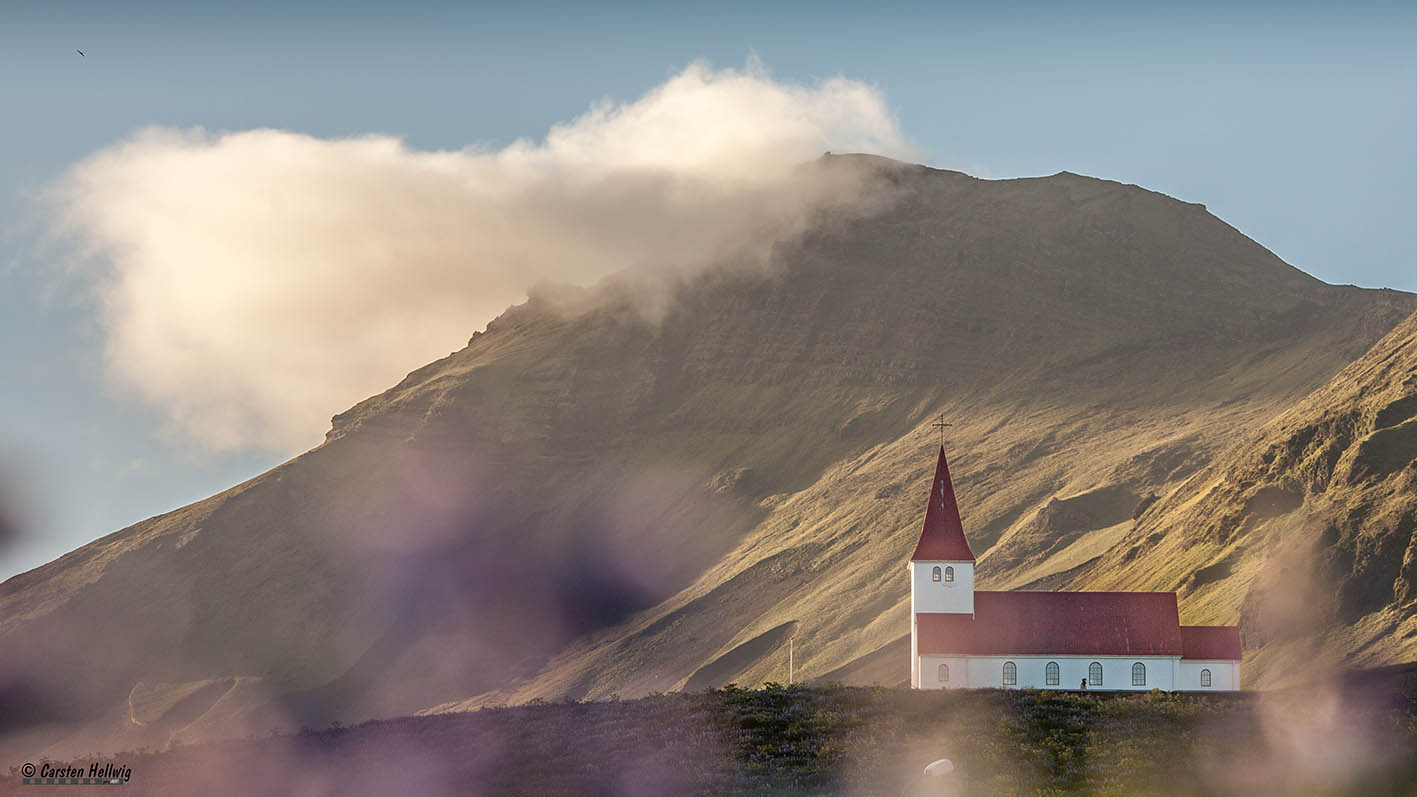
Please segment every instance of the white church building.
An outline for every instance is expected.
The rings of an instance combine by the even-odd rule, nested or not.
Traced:
[[[1241,637],[1237,626],[1180,626],[1176,595],[1172,592],[1097,592],[979,591],[974,588],[975,559],[966,539],[942,446],[922,532],[909,564],[911,579],[911,683],[914,688],[1015,688],[1111,690],[1224,691],[1240,689]]]

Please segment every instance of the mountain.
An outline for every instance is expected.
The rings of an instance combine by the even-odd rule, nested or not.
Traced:
[[[1267,432],[1279,414],[1300,410],[1417,307],[1412,294],[1325,285],[1285,263],[1202,208],[1133,186],[1068,174],[998,182],[862,156],[830,156],[810,168],[863,170],[893,199],[868,213],[827,209],[801,238],[779,246],[767,268],[736,264],[654,288],[629,275],[589,289],[545,288],[501,316],[460,350],[334,418],[325,444],[222,494],[119,531],[0,585],[0,734],[15,749],[90,750],[527,699],[612,696],[787,677],[781,647],[792,636],[800,675],[854,681],[905,679],[908,599],[905,571],[938,441],[928,423],[943,412],[956,486],[983,588],[1082,587],[1114,582],[1152,589],[1188,588],[1181,607],[1186,622],[1239,620],[1262,550],[1256,536],[1223,580],[1169,565],[1185,511],[1240,512],[1250,490],[1195,493],[1208,509],[1175,503],[1231,458],[1238,437]],[[1366,599],[1326,620],[1335,630],[1363,624],[1362,607],[1391,605]],[[1273,546],[1303,530],[1273,527]],[[1334,578],[1361,579],[1363,570],[1336,568]],[[1254,657],[1279,643],[1257,635]],[[1396,644],[1374,660],[1408,655]]]
[[[1250,434],[1143,513],[1131,531],[1076,580],[1117,587],[1162,582],[1180,587],[1182,604],[1197,618],[1238,617],[1248,644],[1256,649],[1247,663],[1251,674],[1276,685],[1312,679],[1316,668],[1378,665],[1417,659],[1417,318],[1414,314],[1330,382]]]

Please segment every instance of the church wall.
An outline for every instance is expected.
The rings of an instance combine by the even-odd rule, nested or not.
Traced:
[[[919,669],[920,667],[920,661],[918,653],[918,630],[915,613],[912,610],[911,617],[911,652],[910,650],[911,674],[910,683],[911,687],[917,689],[922,688]]]
[[[1187,691],[1223,691],[1239,689],[1239,662],[1227,660],[1199,660],[1183,659],[1180,665],[1180,680],[1179,689]],[[1209,669],[1212,675],[1210,687],[1201,687],[1200,682],[1202,669]]]
[[[912,613],[973,613],[974,590],[973,563],[965,562],[922,561],[912,563]],[[933,582],[932,569],[937,566],[942,568],[951,567],[954,571],[954,582]]]
[[[921,666],[919,672],[920,684],[918,688],[930,689],[951,688],[965,688],[969,686],[967,679],[967,657],[937,657],[928,656],[920,658]],[[942,663],[948,666],[950,678],[949,682],[942,683],[939,679],[939,667]]]
[[[1103,683],[1101,687],[1089,685],[1089,689],[1108,691],[1147,691],[1151,689],[1176,690],[1178,657],[1056,656],[971,656],[963,657],[919,655],[919,676],[921,688],[1003,688],[1003,664],[1011,660],[1017,667],[1017,683],[1008,688],[1079,689],[1080,681],[1087,677],[1089,665],[1096,660],[1103,665]],[[1131,679],[1132,665],[1139,660],[1146,666],[1146,685],[1133,687]],[[1058,662],[1060,669],[1059,685],[1047,686],[1045,668],[1049,661]],[[950,664],[951,683],[942,686],[935,677],[940,663]]]

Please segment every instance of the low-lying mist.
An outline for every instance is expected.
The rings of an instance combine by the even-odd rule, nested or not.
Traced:
[[[105,332],[106,360],[115,382],[166,414],[176,435],[213,450],[255,447],[292,451],[317,443],[332,414],[395,383],[404,373],[455,348],[538,282],[587,284],[621,270],[683,274],[718,264],[763,264],[776,243],[796,237],[823,206],[856,202],[867,191],[850,169],[803,169],[825,150],[861,151],[906,158],[914,154],[878,89],[839,77],[808,86],[776,81],[754,64],[742,71],[695,64],[630,103],[601,102],[536,141],[520,140],[500,150],[415,151],[395,137],[376,135],[329,139],[273,129],[221,132],[148,128],[76,164],[52,190],[57,231],[76,245],[79,274],[90,288]]]

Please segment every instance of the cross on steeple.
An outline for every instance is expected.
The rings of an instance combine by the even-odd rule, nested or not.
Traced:
[[[945,414],[941,412],[936,422],[930,425],[933,427],[939,429],[940,447],[943,448],[944,430],[947,426],[948,428],[954,425],[944,421]]]

